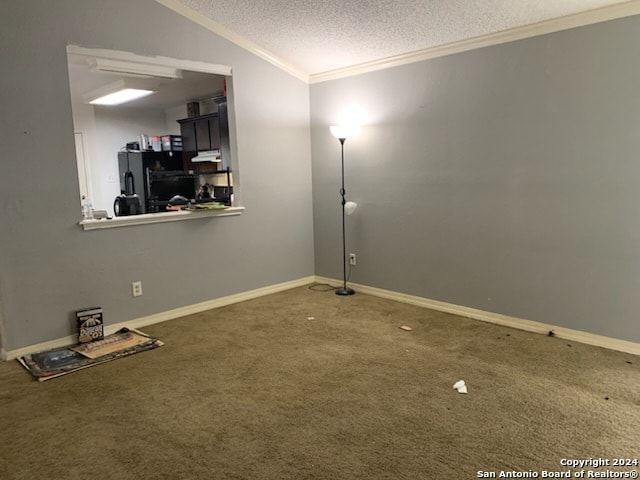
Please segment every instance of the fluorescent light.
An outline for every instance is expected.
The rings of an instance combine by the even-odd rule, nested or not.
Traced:
[[[89,102],[90,104],[99,105],[117,105],[147,96],[155,92],[148,90],[129,88],[125,88],[109,94],[104,95]]]
[[[151,94],[158,89],[159,85],[157,81],[153,81],[141,79],[121,79],[117,81],[100,87],[83,95],[85,103],[97,105],[116,105],[131,101]]]

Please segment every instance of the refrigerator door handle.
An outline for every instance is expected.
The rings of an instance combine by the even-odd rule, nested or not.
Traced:
[[[134,181],[133,174],[129,169],[125,174],[124,176],[125,184],[125,193],[128,195],[134,195],[135,193]]]

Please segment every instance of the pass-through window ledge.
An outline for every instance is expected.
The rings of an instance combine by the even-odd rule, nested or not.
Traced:
[[[225,209],[217,210],[187,211],[186,210],[125,216],[120,216],[109,219],[84,220],[79,223],[84,231],[112,228],[179,221],[188,220],[194,220],[206,218],[218,217],[237,216],[241,215],[245,208],[241,206],[233,206]]]

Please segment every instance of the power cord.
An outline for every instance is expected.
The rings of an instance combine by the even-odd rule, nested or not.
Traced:
[[[315,284],[311,284],[308,288],[309,290],[318,291],[324,292],[329,291],[337,290],[338,287],[333,287],[332,285],[325,283],[313,283]]]

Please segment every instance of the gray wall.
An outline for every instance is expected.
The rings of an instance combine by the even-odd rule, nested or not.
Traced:
[[[359,203],[359,209],[348,220],[348,248],[359,256],[350,280],[358,283],[632,341],[640,342],[640,206],[640,17],[636,16],[319,84],[311,85],[313,187],[316,274],[342,278],[338,199],[340,150],[327,128],[345,104],[358,103],[370,117],[370,125],[345,144],[347,196]]]
[[[0,310],[2,346],[6,351],[71,334],[70,313],[83,306],[102,305],[109,324],[313,274],[340,278],[339,144],[327,130],[344,104],[359,103],[369,114],[371,124],[346,144],[347,195],[360,205],[348,222],[350,250],[359,254],[351,279],[355,282],[639,342],[637,290],[640,285],[640,189],[640,114],[638,45],[640,38],[640,17],[628,18],[344,79],[309,86],[150,0],[73,0],[16,2],[0,0],[5,21],[0,32],[0,142]],[[232,65],[242,202],[248,209],[242,216],[84,232],[77,226],[80,216],[65,46],[69,44]],[[143,280],[144,297],[131,298],[130,282]],[[309,139],[309,98],[313,133]]]
[[[0,34],[0,138],[2,146],[0,157],[0,286],[4,323],[2,347],[10,350],[72,334],[70,315],[76,309],[97,304],[104,308],[106,323],[115,323],[227,295],[313,275],[313,255],[309,113],[309,86],[151,0],[57,0],[54,7],[49,0],[1,1],[4,22]],[[240,217],[207,219],[86,232],[80,230],[79,198],[65,46],[69,44],[229,65],[233,68],[233,87],[240,173],[233,176],[240,184],[246,212]],[[134,280],[142,280],[145,295],[134,299],[129,291]]]

